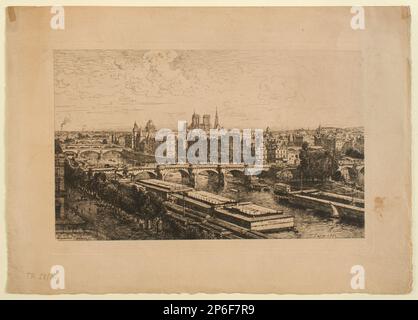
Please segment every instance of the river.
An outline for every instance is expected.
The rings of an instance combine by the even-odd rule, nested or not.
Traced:
[[[197,180],[197,189],[208,191],[239,201],[249,201],[259,205],[283,211],[294,216],[295,220],[295,231],[284,231],[269,234],[276,238],[282,239],[305,238],[364,238],[364,227],[358,225],[342,222],[337,219],[333,219],[324,214],[318,212],[314,212],[309,209],[296,208],[285,203],[280,203],[277,195],[271,192],[251,191],[247,191],[245,186],[241,185],[239,180],[232,177],[228,177],[227,184],[223,190],[218,190],[212,187],[208,181],[208,177],[204,175],[198,175]],[[181,178],[177,175],[170,175],[167,180],[181,184]]]

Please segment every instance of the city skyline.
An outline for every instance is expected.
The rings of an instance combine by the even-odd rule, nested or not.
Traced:
[[[287,130],[301,128],[314,129],[317,125],[343,127],[358,127],[363,125],[361,82],[361,56],[356,52],[321,52],[321,60],[318,53],[264,51],[166,50],[162,51],[130,50],[62,50],[54,52],[55,98],[55,126],[58,131],[63,124],[63,130],[129,130],[134,121],[141,123],[152,119],[158,128],[175,128],[179,119],[190,122],[193,110],[200,115],[209,114],[213,120],[217,108],[222,126],[226,128],[264,128],[268,126],[273,130]],[[339,77],[341,73],[347,74],[347,78]],[[347,81],[354,78],[360,81]],[[327,58],[324,63],[324,53]],[[269,124],[265,119],[271,119]]]
[[[60,130],[59,127],[55,129],[55,132],[115,132],[131,132],[133,125],[135,122],[143,129],[147,121],[145,120],[140,123],[137,121],[135,121],[129,125],[124,126],[126,127],[114,128],[92,129],[85,128],[83,129],[78,129],[72,130],[68,129]],[[281,132],[305,130],[314,131],[320,126],[323,128],[331,128],[347,130],[352,129],[359,129],[364,130],[364,126],[353,126],[341,127],[337,126],[329,125],[318,124],[317,126],[309,127],[298,127],[285,129],[283,128],[276,128],[268,126],[264,127],[265,128],[259,128],[265,130],[267,127],[273,132]],[[228,128],[224,127],[223,129],[229,130],[232,129],[249,129],[253,130],[258,128],[250,128],[234,127]],[[175,133],[177,131],[177,127],[173,126],[174,127],[163,128],[165,129],[169,129]],[[162,129],[162,128],[157,127],[157,130]],[[187,122],[188,126],[191,121],[190,121]],[[153,119],[148,119],[149,120]]]
[[[264,129],[268,128],[274,132],[308,130],[312,131],[315,130],[319,127],[327,128],[346,129],[364,129],[364,126],[337,126],[320,123],[311,127],[278,128],[267,124],[264,128],[246,128],[238,126],[232,127],[224,127],[221,120],[217,120],[219,121],[219,129],[228,129],[226,130],[235,129]],[[129,124],[124,124],[119,127],[96,129],[83,128],[79,130],[61,130],[61,127],[66,127],[66,124],[72,121],[69,119],[64,119],[61,123],[58,128],[56,127],[55,131],[76,131],[109,132],[113,131],[128,132],[132,131],[132,127],[136,124],[141,128],[144,128],[146,124],[150,120],[154,122],[154,119],[149,119],[133,120],[133,122]],[[194,110],[193,113],[189,117],[189,119],[182,119],[177,121],[186,121],[187,126],[190,127],[193,123],[193,115],[197,114],[200,118],[201,124],[204,116],[209,116],[210,125],[210,129],[215,129],[215,121],[217,109],[215,112],[215,116],[209,113],[199,113]],[[177,131],[177,122],[174,125],[168,128],[173,131]],[[162,128],[155,126],[159,129],[166,129],[166,128]]]

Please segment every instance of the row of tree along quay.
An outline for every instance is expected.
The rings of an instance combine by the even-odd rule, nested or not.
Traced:
[[[123,184],[116,180],[108,180],[107,176],[103,173],[93,173],[91,170],[86,173],[80,167],[73,167],[67,162],[65,166],[65,181],[68,188],[75,188],[104,205],[107,206],[123,217],[127,215],[138,222],[145,229],[157,232],[162,230],[158,225],[166,212],[164,205],[160,199],[154,194],[150,192],[144,192],[133,186],[128,186]]]
[[[94,173],[90,170],[86,172],[78,167],[74,167],[67,162],[65,163],[65,178],[66,188],[78,190],[83,194],[108,209],[120,219],[129,224],[133,224],[139,227],[150,235],[150,238],[159,239],[200,239],[204,238],[213,239],[217,237],[213,234],[207,233],[196,225],[184,223],[173,218],[167,214],[167,210],[163,202],[155,193],[139,190],[135,186],[122,183],[115,179],[110,179],[103,173]]]

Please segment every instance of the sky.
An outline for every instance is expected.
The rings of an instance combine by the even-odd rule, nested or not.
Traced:
[[[302,128],[314,128],[319,125],[344,127],[363,126],[362,83],[362,62],[360,53],[355,51],[328,51],[190,50],[58,50],[54,52],[54,80],[55,128],[66,130],[131,130],[135,121],[142,127],[150,118],[158,128],[176,128],[178,119],[190,122],[193,113],[210,114],[212,125],[217,108],[221,126],[228,128],[271,128],[275,130],[284,130]]]

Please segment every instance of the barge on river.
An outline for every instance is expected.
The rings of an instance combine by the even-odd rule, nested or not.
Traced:
[[[362,223],[364,223],[364,199],[357,198],[328,192],[324,192],[317,189],[291,191],[289,186],[283,184],[278,185],[280,186],[276,186],[275,191],[280,195],[282,199],[286,199],[290,204],[327,213],[333,217],[350,220]]]
[[[192,188],[182,185],[156,179],[148,179],[142,180],[136,183],[139,187],[144,188],[148,191],[152,191],[158,194],[167,203],[173,203],[184,208],[205,214],[212,217],[251,231],[257,231],[270,232],[294,228],[294,216],[286,214],[281,210],[277,210],[261,206],[248,202],[240,202],[212,193],[204,191],[198,191]]]

